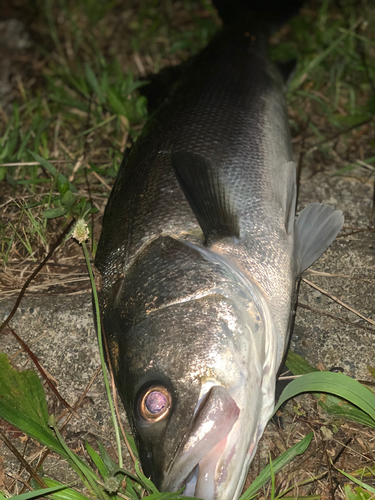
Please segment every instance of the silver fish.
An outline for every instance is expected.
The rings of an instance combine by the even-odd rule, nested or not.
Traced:
[[[295,222],[296,180],[284,94],[285,82],[278,68],[267,56],[268,27],[256,17],[243,16],[243,20],[228,23],[199,55],[191,62],[122,165],[106,209],[96,260],[103,327],[117,386],[135,437],[144,471],[162,491],[177,491],[185,485],[184,494],[210,500],[235,500],[240,496],[249,466],[274,406],[276,375],[287,346],[295,297],[295,281],[330,245],[343,224],[343,213],[319,204],[306,206]]]

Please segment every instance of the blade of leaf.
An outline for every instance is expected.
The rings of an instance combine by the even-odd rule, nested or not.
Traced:
[[[110,476],[110,474],[102,459],[96,451],[91,447],[87,441],[86,440],[85,445],[86,449],[90,457],[98,469],[101,476],[105,479]]]
[[[29,152],[34,159],[36,161],[39,163],[48,171],[55,177],[58,173],[59,182],[64,183],[69,182],[69,187],[71,191],[76,193],[78,192],[75,186],[71,183],[68,180],[62,173],[59,173],[55,167],[41,156],[34,152],[29,150]]]
[[[145,498],[152,500],[197,500],[197,498],[195,497],[182,496],[182,489],[180,492],[172,493],[166,493],[168,492],[162,493],[163,492],[158,493],[154,493],[150,495],[149,495]]]
[[[57,483],[60,485],[56,486],[47,488],[39,489],[18,495],[12,496],[11,499],[14,500],[30,500],[39,497],[43,496],[43,497],[58,491],[69,488],[69,485],[65,485],[60,483]],[[5,497],[0,494],[0,499],[8,500],[9,499],[5,499]],[[84,496],[85,500],[87,500],[86,496],[85,498]],[[47,485],[47,480],[46,483]]]
[[[328,413],[340,417],[354,421],[363,425],[366,425],[375,428],[375,423],[372,418],[352,404],[337,397],[329,394],[314,394],[314,396],[318,398],[320,406]],[[295,375],[300,375],[312,372],[318,372],[318,370],[312,366],[302,357],[289,350],[286,362],[285,363],[291,372]]]
[[[123,116],[127,117],[128,113],[127,110],[119,96],[117,92],[111,88],[109,88],[108,91],[108,99],[109,103],[113,110],[117,115],[123,115]]]
[[[368,491],[373,494],[375,494],[375,488],[374,488],[369,485],[364,483],[360,480],[349,474],[337,468],[337,470],[349,479],[360,486]]]
[[[21,430],[23,432],[62,456],[67,459],[66,453],[48,426],[48,412],[43,387],[36,373],[30,370],[19,372],[11,367],[6,354],[0,352],[0,417]]]
[[[159,493],[158,489],[156,487],[152,482],[152,481],[145,476],[140,470],[139,465],[139,461],[135,461],[135,469],[137,474],[141,480],[143,484],[147,487],[147,491],[155,494]]]
[[[328,394],[320,394],[319,405],[328,413],[335,416],[351,420],[356,422],[370,427],[375,428],[375,421],[368,415],[353,405],[344,400],[332,395]]]
[[[316,372],[306,374],[294,380],[286,387],[281,395],[278,403],[275,408],[274,413],[287,400],[294,397],[299,394],[309,392],[319,393],[323,392],[335,395],[346,400],[355,405],[361,410],[371,417],[375,422],[375,396],[372,392],[355,380],[341,373],[323,372]]]
[[[275,475],[289,463],[297,456],[305,452],[311,441],[313,437],[313,433],[310,433],[298,443],[290,448],[279,457],[272,462],[273,475]],[[271,479],[271,468],[269,463],[261,472],[258,476],[253,482],[250,486],[240,498],[239,500],[248,500],[265,484]]]
[[[58,429],[56,421],[54,417],[49,417],[49,425],[52,426],[61,445],[66,453],[68,457],[69,462],[72,466],[77,472],[85,483],[90,491],[90,486],[94,493],[99,499],[106,500],[107,496],[102,489],[98,486],[98,478],[91,468],[86,465],[76,454],[71,451],[64,441]]]
[[[118,464],[116,464],[108,454],[104,447],[101,443],[97,442],[101,456],[101,457],[106,467],[110,474],[111,475],[113,475],[119,468]]]
[[[94,92],[96,93],[98,97],[101,104],[104,104],[106,100],[103,93],[102,89],[98,81],[89,64],[86,61],[85,66],[85,74],[89,84]]]
[[[138,455],[138,451],[136,447],[134,438],[130,435],[131,434],[126,433],[126,437],[127,439],[131,449],[134,455],[137,459],[139,458]]]
[[[367,368],[373,377],[375,378],[375,368],[368,365]]]
[[[135,482],[134,482],[128,477],[126,477],[126,486],[125,490],[128,497],[129,497],[133,500],[139,500],[139,497],[141,497],[143,492],[143,489],[139,483]]]
[[[76,455],[69,450],[69,454],[55,435],[49,425],[49,418],[45,396],[42,384],[36,373],[31,370],[19,372],[11,367],[6,354],[0,352],[0,417],[16,427],[29,436],[58,454],[69,461],[78,474],[83,474],[88,475],[95,481],[96,477],[91,469]]]
[[[285,363],[288,369],[295,375],[301,375],[307,373],[320,371],[314,367],[307,362],[303,357],[289,350],[287,356]]]
[[[62,206],[46,210],[42,212],[43,217],[47,218],[48,219],[57,218],[63,215],[65,215],[68,211],[68,209]]]
[[[43,479],[46,485],[52,487],[59,488],[59,485],[64,486],[68,489],[64,489],[53,494],[52,496],[54,500],[91,500],[90,498],[71,488],[67,488],[67,486],[55,480],[50,479],[44,477]]]

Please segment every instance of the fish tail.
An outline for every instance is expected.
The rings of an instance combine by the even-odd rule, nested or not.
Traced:
[[[271,33],[277,30],[291,18],[296,15],[304,2],[304,0],[213,0],[213,3],[217,10],[224,24],[225,25],[243,23],[244,18],[249,20],[252,25],[255,22],[267,25]]]

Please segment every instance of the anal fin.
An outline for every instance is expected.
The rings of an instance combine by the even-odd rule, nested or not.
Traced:
[[[295,224],[295,253],[298,264],[298,274],[300,274],[309,267],[319,258],[333,241],[340,230],[344,222],[344,216],[340,210],[335,210],[325,205],[318,203],[313,203],[304,208],[300,214]]]
[[[234,206],[231,200],[228,190],[220,178],[212,163],[199,154],[182,151],[171,154],[171,161],[172,165],[181,188],[204,234],[206,240],[206,244],[210,244],[215,239],[227,237],[240,237],[239,219]]]

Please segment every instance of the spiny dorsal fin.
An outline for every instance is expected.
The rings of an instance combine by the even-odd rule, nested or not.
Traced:
[[[226,188],[220,179],[217,171],[209,161],[200,155],[188,152],[182,151],[171,154],[171,162],[181,188],[203,232],[206,239],[206,243],[210,244],[213,239],[228,237],[239,237],[240,233],[238,216],[231,201]]]
[[[295,224],[295,254],[297,259],[298,267],[297,272],[300,274],[315,262],[324,252],[333,241],[340,230],[344,222],[344,217],[341,211],[332,209],[328,206],[318,203],[313,203],[304,208],[300,214]]]

